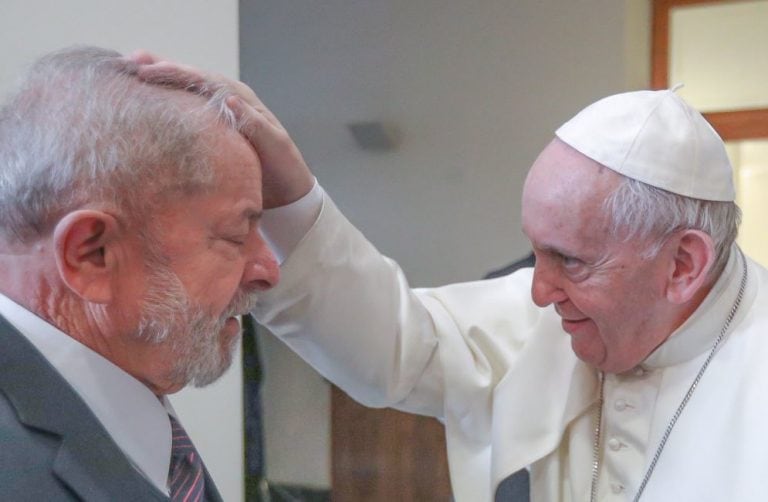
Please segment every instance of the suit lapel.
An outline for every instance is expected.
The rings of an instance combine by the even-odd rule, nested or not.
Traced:
[[[62,439],[53,465],[53,471],[60,479],[84,500],[169,500],[162,494],[134,468],[84,402],[71,387],[28,340],[15,330],[4,318],[0,318],[0,389],[8,398],[16,410],[20,422],[31,428],[55,434]]]
[[[224,502],[216,486],[207,469],[204,469],[205,481],[205,502]]]

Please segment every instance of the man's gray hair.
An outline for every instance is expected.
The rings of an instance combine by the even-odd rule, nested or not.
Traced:
[[[113,205],[135,222],[176,194],[205,188],[213,182],[213,173],[208,161],[211,147],[203,133],[217,122],[236,129],[235,119],[224,103],[227,93],[222,90],[207,98],[143,83],[135,75],[137,66],[116,52],[92,47],[74,47],[45,56],[34,64],[16,92],[0,109],[0,237],[27,242],[49,233],[60,218],[69,211],[91,204]]]
[[[696,199],[675,194],[624,176],[617,189],[604,200],[604,206],[609,216],[611,234],[625,240],[636,239],[651,239],[651,245],[642,252],[645,258],[652,258],[658,253],[667,238],[676,231],[687,229],[699,230],[709,235],[713,240],[716,253],[716,260],[710,272],[711,277],[716,278],[724,268],[728,260],[731,247],[736,239],[741,218],[741,211],[734,202],[724,202]]]

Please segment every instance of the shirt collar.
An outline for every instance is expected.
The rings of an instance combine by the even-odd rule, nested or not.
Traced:
[[[645,369],[652,369],[671,366],[688,361],[710,350],[721,331],[738,297],[746,260],[736,245],[733,245],[725,268],[713,287],[704,300],[690,317],[658,348],[640,365]],[[740,308],[729,327],[731,332],[748,309],[748,298],[743,298]]]
[[[174,413],[169,402],[165,397],[159,399],[141,382],[105,358],[0,293],[0,313],[24,336],[33,344],[82,398],[116,443],[137,469],[163,493],[167,493],[167,478],[169,470],[171,449],[171,431],[167,413]]]

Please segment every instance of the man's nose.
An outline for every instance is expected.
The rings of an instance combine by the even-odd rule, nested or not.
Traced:
[[[267,290],[275,286],[279,282],[280,274],[279,265],[275,256],[267,244],[260,237],[258,245],[253,256],[246,265],[243,276],[243,285],[251,289],[262,291]]]
[[[542,264],[540,259],[535,265],[531,292],[532,298],[535,304],[541,308],[553,303],[558,303],[568,298],[561,286],[561,281],[557,272],[551,265]]]

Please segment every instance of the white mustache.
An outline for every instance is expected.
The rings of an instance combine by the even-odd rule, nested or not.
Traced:
[[[254,310],[258,302],[258,295],[255,293],[250,293],[239,291],[221,315],[220,318],[223,321],[229,318],[239,316],[245,315]]]

